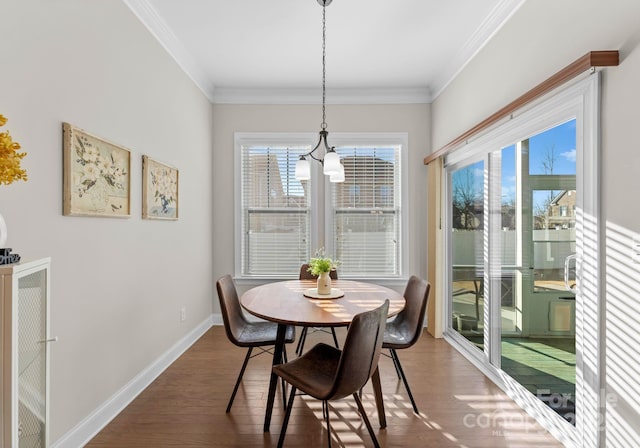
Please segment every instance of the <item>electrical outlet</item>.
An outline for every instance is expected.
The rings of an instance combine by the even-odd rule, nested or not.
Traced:
[[[182,307],[180,310],[180,322],[184,322],[186,319],[186,307]]]

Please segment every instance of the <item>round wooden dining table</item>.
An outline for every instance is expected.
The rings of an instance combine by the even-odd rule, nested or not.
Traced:
[[[243,308],[252,315],[279,324],[273,358],[273,366],[281,362],[287,325],[321,327],[329,327],[348,326],[357,314],[374,309],[382,305],[387,298],[390,302],[388,317],[392,317],[404,309],[405,301],[402,294],[388,288],[371,283],[346,280],[332,280],[332,294],[341,296],[336,298],[313,298],[306,295],[312,295],[317,282],[311,280],[293,280],[269,283],[250,289],[242,295],[240,301]],[[387,427],[378,368],[372,376],[372,381],[381,428]],[[265,433],[269,430],[277,383],[277,376],[272,372],[271,376],[264,425]]]

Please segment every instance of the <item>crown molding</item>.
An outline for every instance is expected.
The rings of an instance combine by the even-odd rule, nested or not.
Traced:
[[[450,63],[442,71],[431,86],[431,90],[434,92],[432,100],[437,98],[444,90],[491,39],[504,25],[520,7],[524,4],[526,0],[501,0],[494,8],[457,54],[451,56]]]
[[[217,87],[212,98],[212,103],[223,104],[321,104],[321,92],[319,88],[309,89],[273,89],[251,88],[227,88]],[[402,89],[382,88],[330,88],[327,92],[326,104],[422,104],[431,102],[431,95],[428,88],[406,88]]]
[[[208,78],[205,72],[192,55],[186,49],[160,16],[147,0],[122,0],[165,49],[181,68],[204,94],[211,102],[214,94],[214,86]]]
[[[182,69],[193,81],[212,103],[231,104],[313,104],[320,103],[320,91],[316,89],[298,89],[292,88],[274,89],[252,88],[227,88],[215,87],[202,68],[182,44],[148,0],[122,0],[132,11]],[[377,88],[331,89],[330,96],[326,102],[330,104],[398,104],[427,103],[431,102],[430,89],[426,88]]]
[[[318,89],[276,89],[216,87],[201,66],[182,44],[148,0],[122,0],[138,18],[182,69],[193,81],[212,103],[229,104],[311,104],[320,103]],[[456,55],[452,55],[449,65],[443,69],[442,73],[431,86],[422,88],[343,88],[330,90],[326,103],[341,104],[411,104],[430,103],[443,91],[526,0],[501,0],[486,19]]]

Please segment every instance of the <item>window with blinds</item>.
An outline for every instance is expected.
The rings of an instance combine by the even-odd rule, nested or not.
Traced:
[[[241,250],[241,267],[243,276],[280,276],[298,272],[301,264],[308,261],[310,256],[310,222],[311,218],[310,199],[307,182],[300,182],[295,179],[295,164],[300,155],[310,150],[309,146],[290,147],[283,145],[241,145],[241,225],[242,229]]]
[[[335,147],[345,168],[345,182],[331,185],[330,215],[333,222],[332,228],[335,256],[341,261],[340,270],[340,277],[388,277],[399,276],[401,272],[400,260],[401,198],[400,166],[401,154],[401,145],[390,145],[383,147],[360,146],[350,147]]]

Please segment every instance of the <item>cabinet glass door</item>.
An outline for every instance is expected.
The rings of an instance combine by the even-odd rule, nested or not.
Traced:
[[[47,290],[47,270],[41,270],[22,277],[18,281],[18,350],[18,439],[20,448],[46,448],[46,391],[47,383],[46,379],[47,347],[46,337],[47,333],[46,322]]]

